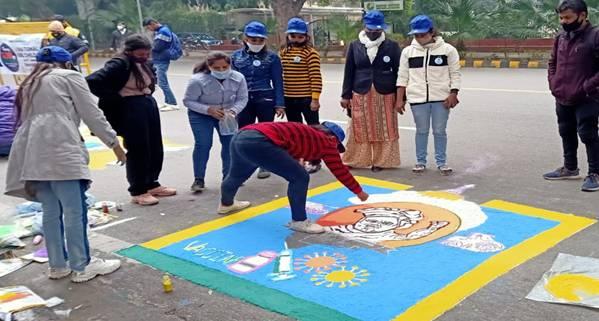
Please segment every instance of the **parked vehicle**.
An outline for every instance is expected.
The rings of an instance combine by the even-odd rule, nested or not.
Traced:
[[[202,49],[207,50],[209,46],[213,46],[222,45],[223,41],[217,39],[210,35],[203,33],[183,32],[177,34],[183,45],[184,49],[189,50],[200,50]]]

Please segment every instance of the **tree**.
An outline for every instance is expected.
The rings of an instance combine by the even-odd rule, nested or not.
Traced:
[[[271,0],[271,4],[275,18],[276,16],[277,23],[278,42],[283,45],[286,35],[285,37],[286,26],[289,19],[295,16],[298,16],[306,0]]]
[[[335,16],[328,20],[327,23],[329,27],[329,30],[336,34],[338,40],[342,40],[344,44],[344,57],[350,42],[357,39],[358,34],[361,27],[360,22],[355,22],[349,21],[346,17],[340,16]]]

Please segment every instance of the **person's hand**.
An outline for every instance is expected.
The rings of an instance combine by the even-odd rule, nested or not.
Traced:
[[[318,111],[320,108],[320,104],[318,100],[314,99],[313,98],[310,105],[310,109],[313,111]]]
[[[363,191],[356,195],[362,202],[366,201],[369,197],[369,193],[368,195],[367,193]]]
[[[343,98],[342,100],[341,98],[340,104],[342,108],[347,109],[351,108],[350,100],[348,99]]]
[[[214,118],[218,120],[222,120],[224,117],[224,112],[222,108],[216,107],[209,107],[208,110],[208,114]]]
[[[405,107],[406,101],[402,99],[397,99],[395,104],[395,108],[396,112],[397,112],[402,115],[405,113]]]
[[[275,113],[277,118],[283,119],[285,116],[285,108],[281,107],[275,107]]]
[[[119,145],[117,145],[117,146],[113,148],[113,152],[115,155],[117,159],[117,164],[121,166],[122,166],[126,163],[127,159],[126,154],[122,147]]]
[[[444,107],[448,109],[449,109],[453,108],[457,106],[459,102],[457,95],[457,93],[451,93],[445,100],[443,103]]]

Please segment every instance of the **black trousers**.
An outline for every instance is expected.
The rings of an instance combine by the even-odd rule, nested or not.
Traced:
[[[158,180],[162,167],[164,157],[161,130],[161,125],[159,111],[156,102],[152,96],[135,96],[124,98],[124,113],[123,132],[124,146],[127,150],[127,161],[126,165],[127,177],[130,186],[128,190],[132,196],[144,194],[149,190],[160,186]]]
[[[577,150],[578,148],[578,136],[586,148],[589,170],[589,174],[594,173],[599,174],[599,101],[592,100],[573,106],[567,106],[556,103],[556,111],[558,120],[559,132],[562,139],[564,155],[564,166],[570,170],[574,170],[578,168]]]
[[[242,128],[250,124],[254,124],[257,118],[259,122],[273,122],[275,118],[275,99],[273,91],[258,91],[249,93],[249,99],[247,105],[237,117],[239,128]]]
[[[302,97],[298,98],[292,97],[285,97],[286,114],[288,121],[293,122],[297,122],[302,123],[304,119],[307,124],[310,125],[319,124],[319,112],[310,110],[310,106],[312,99],[311,97]]]

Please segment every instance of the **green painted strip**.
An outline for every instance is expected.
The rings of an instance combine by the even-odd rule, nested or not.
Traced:
[[[265,287],[220,271],[187,261],[136,245],[119,251],[117,253],[197,284],[202,285],[233,297],[240,299],[268,310],[292,317],[299,320],[314,321],[354,321],[358,320],[340,312],[290,295],[283,292]]]

